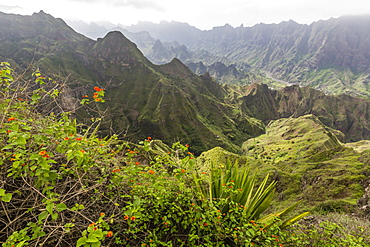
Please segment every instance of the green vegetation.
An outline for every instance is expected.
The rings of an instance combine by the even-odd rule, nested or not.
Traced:
[[[43,109],[58,101],[59,92],[52,79],[44,77],[38,72],[34,72],[35,82],[14,77],[7,63],[3,63],[1,73],[1,94],[0,109],[2,114],[0,135],[2,140],[0,158],[2,187],[0,193],[3,210],[0,214],[0,240],[3,247],[48,245],[59,246],[74,243],[78,246],[268,246],[306,245],[320,243],[348,243],[352,246],[366,246],[366,228],[360,226],[356,232],[348,232],[341,225],[331,221],[324,221],[317,227],[303,224],[293,228],[288,227],[308,214],[286,217],[297,205],[293,198],[283,203],[292,205],[282,208],[272,204],[275,188],[282,189],[276,185],[284,181],[284,176],[271,182],[268,175],[259,181],[259,175],[267,173],[261,169],[252,176],[251,171],[256,163],[251,162],[251,166],[239,166],[240,158],[235,154],[218,150],[219,160],[207,160],[207,153],[196,159],[189,151],[189,146],[176,143],[171,147],[149,137],[137,145],[119,140],[114,136],[101,139],[96,136],[100,120],[96,119],[88,126],[81,126],[66,113],[42,115],[36,110],[43,104]],[[299,138],[312,131],[318,133],[323,131],[318,120],[311,116],[292,121],[289,135],[283,135],[284,140],[300,142]],[[246,144],[246,148],[254,151],[245,158],[255,157],[255,161],[264,162],[268,167],[270,151],[266,149],[258,154],[263,138],[253,140],[253,148]],[[341,143],[326,129],[328,138],[320,141],[314,148],[318,153],[336,148]],[[90,101],[87,94],[81,102],[83,107],[95,103],[104,102],[105,93],[103,89],[96,86]],[[269,125],[266,135],[272,136],[272,129],[276,124],[279,131],[284,128],[278,124],[290,120],[281,120]],[[318,126],[312,130],[304,128],[306,121],[313,122]],[[270,144],[271,148],[285,149],[287,143],[276,146]],[[274,160],[279,164],[287,158],[280,152],[278,156],[283,160]],[[328,238],[334,235],[339,236],[335,241]]]
[[[52,102],[58,103],[58,93],[54,87],[48,91],[50,84],[55,82],[35,71],[35,82],[19,78],[15,80],[8,63],[2,63],[1,78],[1,151],[0,155],[1,174],[1,203],[4,210],[1,212],[0,239],[3,247],[48,245],[59,246],[74,243],[78,246],[99,246],[103,245],[116,246],[211,246],[250,246],[256,243],[278,246],[275,240],[280,228],[287,227],[307,214],[307,213],[282,221],[279,219],[293,209],[296,204],[281,211],[261,217],[262,213],[269,207],[276,183],[267,184],[267,177],[256,190],[255,178],[244,168],[240,170],[237,164],[210,170],[210,176],[197,169],[194,155],[188,151],[188,145],[174,144],[171,148],[149,137],[138,145],[120,141],[115,136],[101,139],[96,136],[100,120],[95,120],[90,127],[80,126],[65,113],[58,115],[52,113],[45,117],[36,111],[43,99]],[[82,106],[90,104],[104,102],[105,91],[96,85],[91,102],[87,94],[81,102]],[[216,189],[217,194],[206,194],[207,188],[221,182],[219,175],[225,184]]]

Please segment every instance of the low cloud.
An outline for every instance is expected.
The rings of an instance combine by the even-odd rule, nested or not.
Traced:
[[[16,6],[0,5],[0,11],[5,12],[7,12],[13,10],[17,10],[22,9],[21,7],[17,6]]]
[[[69,0],[67,1],[74,2],[81,2],[91,4],[96,3],[105,5],[109,6],[120,7],[132,7],[138,9],[148,9],[160,11],[164,11],[165,9],[162,5],[153,1],[149,0]]]

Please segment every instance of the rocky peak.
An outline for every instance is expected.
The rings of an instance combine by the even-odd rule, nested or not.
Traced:
[[[121,32],[117,31],[112,31],[107,34],[104,38],[99,38],[94,46],[90,52],[90,54],[94,56],[99,60],[103,61],[108,61],[113,64],[124,66],[128,66],[139,62],[146,62],[146,60],[142,53],[138,50],[137,46],[125,37]]]

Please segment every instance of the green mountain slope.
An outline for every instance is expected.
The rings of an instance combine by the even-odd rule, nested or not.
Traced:
[[[310,25],[302,25],[291,20],[282,22],[278,24],[259,24],[252,27],[240,27],[234,28],[229,25],[215,27],[211,30],[203,31],[182,23],[177,22],[154,24],[143,23],[127,28],[133,31],[147,31],[156,39],[169,42],[176,41],[184,45],[192,52],[204,50],[218,57],[223,57],[231,63],[243,62],[248,64],[255,69],[259,69],[267,71],[278,79],[302,85],[314,87],[331,94],[345,93],[369,97],[369,53],[370,16],[346,16],[322,21],[315,22]]]
[[[230,150],[238,151],[241,142],[249,138],[263,133],[264,127],[260,121],[252,118],[239,111],[231,104],[227,104],[222,101],[226,92],[209,77],[199,77],[194,74],[177,59],[166,65],[158,66],[153,64],[146,59],[133,43],[117,31],[109,33],[106,37],[94,41],[76,33],[61,20],[41,12],[32,16],[0,15],[4,23],[11,22],[11,30],[5,25],[1,26],[7,36],[0,43],[2,59],[15,63],[18,67],[27,66],[31,63],[53,78],[63,80],[67,78],[68,92],[62,101],[68,102],[66,110],[75,111],[79,100],[82,96],[91,92],[93,87],[97,85],[105,89],[107,101],[99,110],[105,113],[103,127],[107,133],[117,133],[135,141],[150,136],[161,139],[168,143],[179,140],[185,143],[190,143],[197,152],[216,146],[222,146]],[[75,113],[82,119],[99,116],[90,111],[79,110]],[[34,28],[38,21],[42,22],[41,28]],[[6,48],[10,43],[14,49]],[[23,29],[17,28],[19,24]]]
[[[325,126],[319,119],[312,115],[307,115],[297,118],[285,118],[273,121],[266,127],[266,134],[250,139],[243,144],[244,155],[240,156],[216,148],[204,153],[197,159],[204,167],[213,162],[221,164],[229,160],[239,160],[242,164],[246,163],[256,169],[262,174],[269,172],[273,179],[278,179],[278,194],[275,199],[280,207],[284,207],[288,203],[302,198],[304,207],[311,210],[336,211],[334,210],[350,211],[363,194],[363,184],[370,172],[367,151],[361,153],[345,146],[336,138],[342,134]]]
[[[261,120],[265,122],[276,119],[290,117],[298,117],[308,114],[312,114],[316,116],[327,126],[342,131],[345,135],[345,141],[357,141],[370,138],[370,102],[366,100],[353,97],[346,95],[326,95],[322,92],[308,87],[290,86],[278,91],[268,89],[266,85],[253,84],[244,88],[239,92],[242,96],[237,101],[241,100],[241,106],[242,111],[253,117]]]

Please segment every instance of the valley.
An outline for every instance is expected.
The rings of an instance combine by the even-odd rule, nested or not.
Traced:
[[[147,245],[155,241],[158,246],[191,246],[219,242],[228,246],[252,246],[253,241],[272,242],[271,234],[281,234],[282,241],[293,241],[283,229],[306,216],[308,211],[315,216],[337,213],[350,217],[357,216],[367,224],[370,205],[370,131],[369,46],[370,20],[368,16],[335,18],[302,26],[294,21],[234,28],[229,25],[202,31],[185,23],[163,22],[159,24],[141,23],[128,27],[117,27],[110,30],[96,24],[73,23],[75,31],[62,20],[41,11],[30,16],[0,13],[0,60],[8,63],[1,65],[1,132],[1,203],[7,203],[9,215],[1,211],[0,240],[9,247],[22,241],[56,244],[79,241],[80,246],[89,246],[89,240],[114,246],[138,246],[137,238]],[[265,192],[253,213],[248,211],[245,188],[250,188],[250,193]],[[341,232],[339,236],[368,245],[369,230],[365,229],[365,239],[357,233]],[[20,215],[28,216],[29,225],[16,222]],[[59,231],[60,239],[53,238],[53,231]],[[288,217],[287,222],[277,219],[280,215]],[[115,242],[106,242],[116,232]],[[285,216],[294,209],[295,215]],[[162,215],[160,220],[152,215]],[[271,227],[278,221],[279,227]]]

